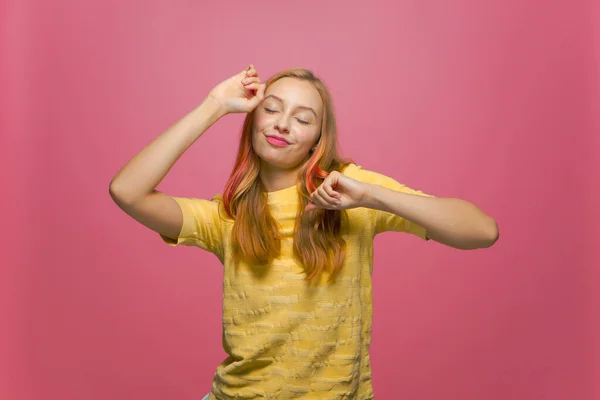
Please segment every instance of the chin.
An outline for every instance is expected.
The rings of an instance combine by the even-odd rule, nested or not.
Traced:
[[[269,151],[264,152],[257,152],[257,155],[262,162],[272,167],[284,170],[297,169],[302,163],[302,161],[290,161],[290,157],[289,154],[274,154]]]
[[[298,168],[306,159],[306,154],[304,157],[300,157],[292,151],[292,148],[279,148],[273,147],[266,141],[253,142],[253,148],[255,153],[262,162],[279,169],[289,170]]]
[[[272,167],[284,170],[292,169],[296,168],[299,164],[290,163],[289,160],[286,160],[279,157],[262,157],[259,155],[260,160],[261,159],[262,163],[266,164]]]

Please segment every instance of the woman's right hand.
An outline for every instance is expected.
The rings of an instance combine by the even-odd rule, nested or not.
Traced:
[[[218,101],[223,114],[234,113],[246,113],[250,112],[256,108],[264,98],[265,84],[262,84],[256,70],[253,65],[249,65],[246,69],[222,82],[213,88],[208,94]]]

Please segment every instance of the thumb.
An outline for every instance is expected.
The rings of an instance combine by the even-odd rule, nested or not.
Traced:
[[[246,73],[253,67],[252,63],[245,68],[245,69],[238,73],[238,76],[243,79],[244,78],[246,77]]]
[[[318,208],[315,203],[310,202],[312,203],[308,203],[304,210],[305,212],[309,212],[313,210]]]
[[[250,104],[253,108],[257,106],[264,100],[265,94],[265,89],[266,85],[264,84],[260,84],[254,97],[252,97],[249,101]]]

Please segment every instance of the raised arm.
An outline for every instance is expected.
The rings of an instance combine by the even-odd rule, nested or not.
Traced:
[[[183,217],[180,207],[173,198],[155,189],[180,157],[202,134],[220,118],[229,113],[249,112],[258,105],[264,96],[264,88],[253,65],[243,71],[222,82],[213,89],[202,103],[155,139],[129,161],[111,180],[109,190],[111,197],[122,210],[139,222],[152,230],[170,238],[177,238],[183,223]]]

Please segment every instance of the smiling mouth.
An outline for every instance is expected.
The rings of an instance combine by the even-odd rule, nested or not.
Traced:
[[[270,144],[281,147],[285,146],[289,146],[287,145],[291,144],[284,139],[279,137],[273,136],[266,136],[267,140]]]

